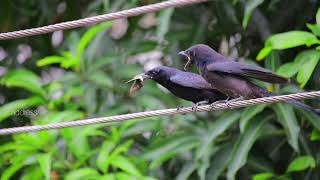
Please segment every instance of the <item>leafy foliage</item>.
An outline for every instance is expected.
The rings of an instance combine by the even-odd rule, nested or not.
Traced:
[[[16,41],[0,42],[0,127],[4,128],[17,126],[49,124],[87,118],[104,116],[192,104],[176,98],[152,82],[146,82],[143,88],[135,95],[128,95],[129,85],[122,82],[150,67],[160,64],[182,68],[184,63],[178,59],[177,52],[196,43],[206,43],[233,59],[263,66],[293,80],[290,84],[281,86],[259,83],[262,87],[279,94],[319,89],[319,63],[320,12],[315,1],[299,1],[227,0],[225,1],[214,1],[182,8],[172,8],[148,15],[98,24],[94,26],[81,29],[22,39]],[[320,117],[314,113],[284,104],[262,105],[235,110],[151,118],[126,122],[20,134],[0,137],[0,179],[121,179],[252,179],[256,180],[277,179],[319,179],[319,161]],[[93,14],[101,14],[157,2],[149,0],[141,1],[52,1],[48,2],[18,1],[14,4],[8,1],[0,1],[0,30],[4,31],[46,25],[56,22],[76,19]],[[305,102],[319,109],[318,100],[312,100]],[[26,46],[30,47],[32,53],[28,55]]]

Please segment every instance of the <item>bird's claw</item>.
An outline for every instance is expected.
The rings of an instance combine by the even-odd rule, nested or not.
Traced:
[[[183,108],[185,107],[181,105],[182,106],[177,106],[176,110],[179,111]]]
[[[197,112],[198,108],[198,105],[197,104],[192,106],[192,110],[195,112]]]

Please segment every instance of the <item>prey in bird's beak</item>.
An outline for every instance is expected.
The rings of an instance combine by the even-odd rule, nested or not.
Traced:
[[[146,79],[150,79],[152,78],[148,75],[144,73],[137,75],[132,79],[126,82],[127,83],[134,81],[134,82],[131,87],[129,91],[129,94],[133,94],[134,93],[143,87],[143,81]]]
[[[187,62],[184,67],[184,70],[187,70],[187,68],[189,65],[190,63],[191,65],[191,59],[189,55],[184,51],[182,51],[177,54],[186,59],[187,59]]]
[[[150,79],[152,78],[148,75],[144,73],[140,74],[139,74],[135,76],[135,77],[131,79],[126,82],[127,83],[138,80],[138,81],[142,82],[146,79]]]

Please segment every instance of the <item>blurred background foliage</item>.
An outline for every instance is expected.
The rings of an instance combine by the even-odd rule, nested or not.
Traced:
[[[259,84],[272,91],[281,94],[320,89],[320,68],[319,64],[320,54],[320,19],[319,2],[315,0],[217,0],[182,8],[170,9],[159,12],[100,24],[90,27],[38,36],[0,42],[0,127],[5,128],[28,125],[47,124],[86,118],[106,116],[192,104],[176,98],[161,87],[152,82],[146,82],[144,88],[133,96],[128,95],[129,85],[123,82],[140,72],[162,64],[182,69],[184,63],[177,56],[177,52],[197,43],[205,43],[218,50],[224,55],[241,62],[254,63],[272,70],[291,79],[291,83],[283,86],[266,84]],[[102,124],[90,126],[21,134],[0,137],[0,168],[1,180],[14,179],[68,179],[180,179],[252,179],[256,180],[277,179],[320,179],[320,152],[319,148],[320,132],[320,118],[315,114],[283,104],[257,106],[220,112],[198,113],[165,117],[158,117],[106,125]],[[0,5],[0,31],[5,32],[77,19],[158,2],[157,0],[97,0],[91,1],[59,0],[45,1],[1,0]],[[320,109],[319,99],[305,101],[311,105]]]

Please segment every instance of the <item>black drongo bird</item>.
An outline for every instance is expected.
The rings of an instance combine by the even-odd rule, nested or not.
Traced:
[[[191,101],[197,105],[204,104],[212,103],[221,100],[228,99],[225,95],[213,89],[210,84],[207,83],[205,79],[204,79],[199,75],[194,73],[186,72],[179,70],[175,68],[164,66],[159,66],[144,73],[137,76],[128,82],[139,79],[141,80],[150,79],[155,81],[167,89],[173,94],[178,97],[188,101]]]
[[[269,70],[253,65],[240,63],[238,62],[232,61],[217,52],[208,46],[203,44],[199,44],[193,46],[186,50],[179,53],[182,57],[187,59],[188,61],[185,68],[190,64],[196,65],[202,77],[215,89],[223,93],[231,98],[242,99],[258,98],[260,97],[273,96],[273,94],[255,84],[250,81],[250,78],[259,80],[271,83],[286,83],[289,81],[287,79],[282,77],[275,74]],[[314,109],[311,107],[297,101],[289,101],[288,103],[293,105],[302,107],[309,110],[319,113],[319,110]]]

